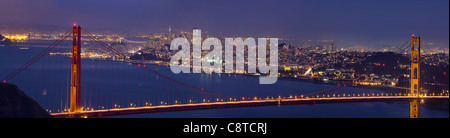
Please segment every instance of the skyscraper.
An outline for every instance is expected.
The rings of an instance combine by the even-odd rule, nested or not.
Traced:
[[[361,44],[358,44],[357,47],[357,52],[364,52],[364,49]]]
[[[352,50],[353,52],[353,47],[354,46],[350,45],[347,47],[347,51],[351,52]]]
[[[171,29],[171,25],[169,25],[169,36],[168,39],[170,43],[172,39]]]
[[[154,47],[153,48],[157,45],[156,44],[155,38],[153,34],[149,34],[149,40],[148,47],[150,48]]]
[[[337,49],[335,48],[333,43],[330,44],[329,52],[333,52]]]

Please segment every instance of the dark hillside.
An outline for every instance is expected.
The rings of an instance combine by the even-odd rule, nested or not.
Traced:
[[[28,96],[15,85],[6,83],[0,83],[0,118],[51,118],[52,116],[45,111],[38,103]]]

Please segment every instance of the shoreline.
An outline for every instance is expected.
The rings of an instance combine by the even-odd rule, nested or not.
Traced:
[[[290,81],[296,81],[312,83],[321,84],[331,85],[344,84],[349,85],[344,87],[352,87],[365,89],[378,90],[388,93],[392,94],[397,93],[409,93],[409,92],[408,88],[393,86],[375,85],[377,86],[367,85],[355,85],[352,83],[347,83],[349,82],[331,80],[326,82],[312,79],[299,78],[289,77],[278,77],[279,80]],[[439,110],[449,111],[449,102],[447,101],[429,101],[424,104],[421,105],[427,108]],[[171,67],[168,65],[169,64],[164,62],[156,63],[155,64],[156,60],[143,60],[146,61],[140,60],[132,60],[133,62],[141,64],[146,64],[158,66],[163,67]],[[258,77],[259,75],[246,74],[234,73],[228,73],[232,75],[237,75],[251,77]]]

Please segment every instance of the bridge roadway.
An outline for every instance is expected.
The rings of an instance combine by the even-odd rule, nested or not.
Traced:
[[[409,101],[418,97],[413,96],[376,96],[368,97],[341,97],[319,98],[303,98],[281,99],[269,99],[257,100],[235,101],[220,102],[202,103],[183,104],[167,105],[150,106],[138,107],[116,108],[110,109],[103,109],[88,111],[82,111],[79,113],[71,113],[67,112],[57,113],[52,113],[50,114],[56,118],[63,118],[71,116],[86,117],[100,117],[120,116],[127,115],[144,114],[151,113],[174,112],[200,110],[220,109],[227,108],[255,107],[262,106],[294,105],[307,105],[324,104],[347,103],[377,102],[390,102]],[[442,100],[449,100],[449,96],[423,96],[419,99]]]

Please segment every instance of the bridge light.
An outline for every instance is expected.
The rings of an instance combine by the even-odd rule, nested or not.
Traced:
[[[76,27],[76,23],[73,23],[73,26]]]

